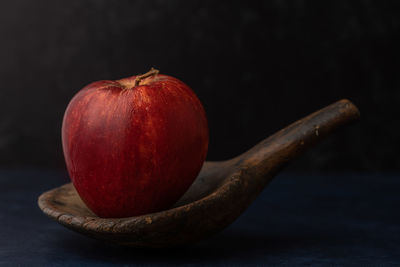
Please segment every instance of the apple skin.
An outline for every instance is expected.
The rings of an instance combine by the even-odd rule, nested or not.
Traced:
[[[165,75],[157,74],[141,80],[141,83],[135,85],[136,76],[115,81],[100,81],[89,84],[76,94],[69,104],[65,113],[62,128],[62,143],[67,168],[73,184],[84,203],[99,217],[110,218],[130,217],[160,211],[171,207],[188,189],[198,174],[204,162],[207,153],[209,136],[206,115],[201,102],[189,87],[178,79]]]

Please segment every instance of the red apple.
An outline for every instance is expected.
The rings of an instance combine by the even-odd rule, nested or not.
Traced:
[[[126,217],[155,212],[169,208],[185,193],[198,174],[205,159],[208,147],[208,127],[205,112],[200,101],[189,87],[178,79],[165,75],[158,74],[157,70],[153,69],[145,74],[114,81],[107,80],[91,83],[76,94],[69,104],[64,116],[62,131],[62,142],[67,168],[74,186],[82,199],[91,210],[100,217]]]

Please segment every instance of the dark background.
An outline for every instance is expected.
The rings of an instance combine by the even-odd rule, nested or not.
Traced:
[[[358,124],[342,130],[313,149],[291,166],[294,171],[400,171],[398,109],[400,98],[399,52],[400,46],[400,1],[295,1],[122,1],[78,0],[70,1],[16,0],[0,2],[0,79],[0,166],[10,168],[32,167],[47,168],[64,168],[60,137],[60,131],[63,113],[69,101],[77,91],[92,81],[107,79],[117,79],[145,72],[153,66],[165,73],[176,77],[190,85],[203,103],[209,119],[210,137],[209,160],[227,159],[244,151],[270,134],[305,115],[342,98],[349,98],[361,109],[362,119]]]

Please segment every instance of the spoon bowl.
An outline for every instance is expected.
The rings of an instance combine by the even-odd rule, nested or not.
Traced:
[[[271,136],[241,155],[227,161],[213,162],[205,162],[199,175],[189,189],[177,203],[170,209],[160,212],[133,217],[123,218],[100,218],[90,211],[82,201],[71,183],[67,184],[44,193],[39,197],[38,204],[42,211],[51,218],[70,229],[97,239],[105,240],[122,245],[127,245],[137,247],[165,247],[181,245],[200,240],[220,231],[233,222],[253,201],[284,165],[321,139],[339,127],[359,119],[359,112],[355,105],[348,100],[341,100],[318,111],[292,124]]]

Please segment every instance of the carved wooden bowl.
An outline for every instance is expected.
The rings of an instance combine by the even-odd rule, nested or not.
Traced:
[[[292,124],[263,141],[245,153],[228,161],[214,162],[206,162],[196,180],[186,193],[171,209],[155,213],[135,217],[121,218],[99,218],[90,211],[82,201],[71,183],[67,184],[44,193],[39,197],[38,204],[44,213],[61,224],[75,231],[95,238],[109,241],[118,244],[139,247],[163,247],[180,245],[202,239],[220,231],[233,222],[253,201],[281,168],[288,162],[316,142],[339,127],[359,118],[359,113],[356,107],[348,100],[341,100],[314,113]]]

